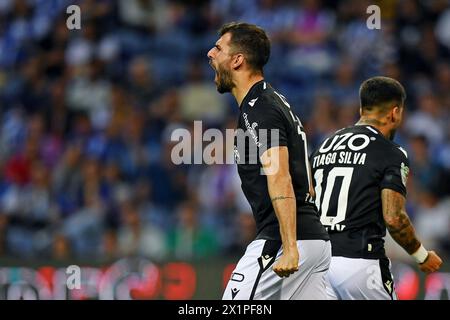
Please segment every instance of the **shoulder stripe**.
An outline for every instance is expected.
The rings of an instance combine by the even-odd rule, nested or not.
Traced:
[[[372,128],[368,126],[365,127],[376,134],[378,134],[378,132]]]
[[[402,151],[406,158],[408,158],[408,155],[406,150],[401,147],[398,147],[400,151]]]

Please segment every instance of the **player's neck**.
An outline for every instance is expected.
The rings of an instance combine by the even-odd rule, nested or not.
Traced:
[[[379,118],[365,116],[361,116],[360,120],[355,124],[358,125],[369,125],[375,128],[381,132],[386,138],[390,138],[389,137],[391,133],[391,128],[388,128],[387,123],[382,120],[378,119]]]
[[[242,76],[235,79],[235,87],[233,88],[231,93],[232,93],[235,98],[237,102],[239,107],[241,106],[243,100],[250,90],[254,84],[264,79],[263,75],[258,73],[259,74],[247,74]]]

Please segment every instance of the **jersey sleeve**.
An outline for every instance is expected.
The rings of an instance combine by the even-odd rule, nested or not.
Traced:
[[[381,184],[381,189],[390,189],[400,193],[401,194],[406,197],[407,191],[406,186],[409,173],[409,162],[406,151],[399,147],[398,148],[398,152],[395,152],[392,157],[388,157],[383,177]]]
[[[279,106],[270,104],[261,106],[256,117],[257,128],[259,141],[260,142],[259,146],[260,154],[261,155],[267,150],[273,147],[282,146],[288,146],[288,134],[287,132],[288,128],[288,124],[282,111]]]

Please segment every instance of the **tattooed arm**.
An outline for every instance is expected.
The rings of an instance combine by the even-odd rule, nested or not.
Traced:
[[[289,170],[289,157],[287,147],[283,146],[281,147],[273,147],[265,151],[261,158],[262,165],[267,177],[268,189],[271,200],[279,223],[283,249],[283,254],[272,269],[281,277],[288,276],[298,270],[299,255],[297,246],[296,213],[296,200]],[[278,170],[270,170],[275,168]]]
[[[405,210],[405,197],[395,191],[388,189],[383,189],[381,194],[384,220],[389,231],[393,239],[411,255],[418,250],[421,244],[417,237],[416,237],[414,228]]]
[[[433,272],[439,269],[442,262],[438,255],[433,251],[426,252],[415,234],[415,230],[406,212],[405,205],[406,200],[404,196],[397,192],[389,189],[383,189],[381,193],[383,215],[387,228],[393,239],[411,255],[415,257],[422,255],[423,258],[419,257],[420,269],[425,272]]]

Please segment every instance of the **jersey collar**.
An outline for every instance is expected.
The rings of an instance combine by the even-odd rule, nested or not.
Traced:
[[[369,130],[374,131],[380,135],[383,136],[382,132],[380,130],[373,126],[368,124],[355,124],[355,126],[359,127],[363,127]]]
[[[244,98],[240,106],[240,108],[241,108],[246,105],[253,99],[258,97],[261,93],[263,91],[269,87],[269,85],[264,79],[255,83],[250,89]]]

